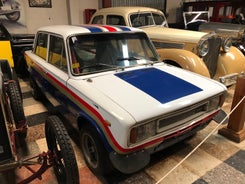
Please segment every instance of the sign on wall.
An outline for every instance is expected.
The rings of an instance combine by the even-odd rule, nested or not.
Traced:
[[[32,7],[36,7],[51,8],[52,7],[51,0],[29,0],[29,6]]]

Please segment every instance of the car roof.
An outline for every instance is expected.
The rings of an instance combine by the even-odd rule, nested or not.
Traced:
[[[117,7],[103,8],[98,11],[98,12],[103,13],[107,13],[111,14],[118,13],[129,14],[137,12],[157,12],[162,14],[162,11],[159,10],[154,8],[146,7],[134,6],[130,6],[132,7]]]
[[[49,32],[61,35],[64,37],[68,37],[68,36],[76,34],[91,33],[98,33],[123,32],[144,32],[140,29],[124,26],[116,26],[100,25],[92,24],[94,25],[87,24],[83,24],[85,25],[55,25],[42,27],[38,29],[38,32],[42,31],[43,32]]]

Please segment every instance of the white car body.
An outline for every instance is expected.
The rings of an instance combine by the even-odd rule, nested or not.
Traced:
[[[218,113],[224,100],[224,96],[226,92],[226,87],[220,83],[197,74],[160,62],[155,50],[145,33],[141,30],[135,28],[91,25],[83,25],[81,26],[55,26],[40,28],[37,33],[33,51],[26,51],[25,56],[29,69],[31,77],[35,82],[44,92],[49,93],[54,97],[72,113],[76,120],[75,127],[79,128],[83,128],[83,124],[79,120],[80,118],[85,119],[97,131],[100,138],[107,151],[113,166],[122,172],[127,173],[135,172],[145,166],[149,161],[149,155],[154,152],[154,148],[159,151],[165,140],[175,137],[173,143],[180,137],[184,137],[189,136],[197,131],[195,128],[201,129],[207,125],[214,115]],[[126,34],[125,40],[132,35],[139,35],[146,41],[154,56],[153,60],[149,62],[144,58],[129,57],[129,52],[124,51],[128,58],[123,60],[125,66],[119,65],[114,68],[108,68],[98,71],[90,70],[91,64],[80,69],[81,73],[77,73],[72,52],[72,44],[78,44],[80,37],[84,39],[96,37],[95,41],[102,37],[108,38],[112,35],[119,37]],[[38,46],[38,36],[42,34],[53,35],[62,38],[66,53],[66,59],[68,67],[66,71],[60,69],[37,55],[35,50]],[[137,132],[136,139],[134,136],[133,131],[148,131],[155,134],[147,137],[137,137],[141,132]],[[139,155],[146,161],[141,161],[135,162],[133,166],[129,163]],[[90,58],[99,51],[90,50],[89,55],[84,55],[84,58]],[[164,119],[170,120],[172,116],[177,119],[165,126]],[[137,130],[143,125],[148,126],[143,130]],[[122,162],[132,166],[121,166]],[[86,46],[91,47],[90,41]],[[134,60],[135,64],[128,64]],[[47,59],[51,56],[47,53]],[[51,36],[47,39],[51,41]],[[79,48],[83,48],[81,44]],[[121,60],[117,58],[116,61]]]

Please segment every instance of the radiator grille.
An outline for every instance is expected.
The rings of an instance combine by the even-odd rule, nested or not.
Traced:
[[[206,113],[207,109],[207,103],[203,103],[205,104],[200,104],[197,106],[185,109],[168,117],[158,120],[158,126],[157,131],[158,133],[162,132],[166,132],[167,133],[169,131],[178,130],[190,125],[191,122],[196,118]]]
[[[208,54],[204,57],[203,58],[204,61],[210,73],[211,78],[213,78],[216,72],[218,59],[221,45],[222,41],[220,37],[215,36],[211,36],[213,37],[208,38],[209,46],[209,50]]]

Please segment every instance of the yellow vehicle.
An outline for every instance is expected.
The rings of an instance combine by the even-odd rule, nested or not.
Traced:
[[[6,40],[1,40],[1,37],[0,40],[0,59],[3,59],[8,60],[9,63],[12,69],[14,66],[14,64],[12,52],[10,41]]]
[[[8,60],[11,67],[12,68],[14,68],[16,73],[21,75],[24,76],[27,74],[27,66],[23,54],[25,50],[28,50],[32,48],[32,46],[34,38],[34,34],[16,34],[10,33],[6,27],[0,22],[0,59]]]
[[[95,24],[122,25],[141,28],[146,32],[151,39],[157,49],[158,53],[163,61],[170,64],[183,68],[202,75],[208,77],[218,80],[227,86],[229,86],[235,83],[238,74],[245,71],[245,58],[239,50],[231,45],[231,39],[222,37],[214,33],[209,33],[177,29],[169,28],[167,21],[164,15],[160,10],[144,7],[114,7],[110,8],[99,9],[93,16],[90,23]]]

